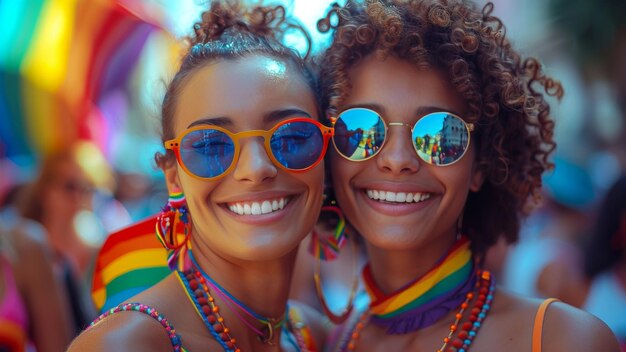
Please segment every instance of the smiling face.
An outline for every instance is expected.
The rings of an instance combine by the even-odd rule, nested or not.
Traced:
[[[481,173],[474,171],[474,147],[471,142],[466,155],[453,165],[443,166],[430,165],[419,158],[412,144],[410,127],[394,124],[388,128],[386,143],[375,157],[361,162],[350,161],[339,155],[333,148],[330,152],[332,176],[337,199],[348,220],[368,242],[370,246],[385,251],[430,248],[439,253],[450,245],[456,235],[456,227],[469,191],[478,189],[482,181]],[[383,61],[370,55],[349,71],[352,89],[340,111],[355,107],[364,107],[374,110],[384,118],[387,123],[399,123],[413,125],[423,116],[434,111],[452,112],[462,117],[465,110],[464,101],[451,87],[440,72],[433,70],[420,70],[410,63],[390,56]]]
[[[266,260],[279,257],[294,249],[310,230],[316,221],[321,205],[323,186],[323,162],[305,172],[295,173],[284,170],[273,164],[264,147],[262,137],[241,138],[239,159],[229,173],[213,181],[200,180],[187,174],[177,163],[165,170],[169,189],[180,188],[185,194],[192,219],[194,248],[208,248],[222,257],[246,260]],[[177,137],[191,126],[215,125],[235,133],[252,130],[269,130],[279,122],[294,117],[307,117],[317,120],[317,107],[312,91],[297,71],[280,61],[263,56],[246,56],[236,61],[218,61],[207,65],[193,72],[182,87],[177,100],[173,124],[174,132]]]

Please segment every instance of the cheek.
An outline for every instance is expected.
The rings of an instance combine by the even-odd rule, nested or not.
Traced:
[[[325,169],[323,163],[320,163],[317,167],[302,174],[298,175],[299,180],[306,184],[309,190],[310,195],[308,196],[311,198],[317,198],[322,199],[322,195],[324,191],[324,181]]]
[[[348,207],[348,194],[351,188],[350,183],[352,178],[358,171],[359,164],[364,164],[364,162],[358,163],[347,160],[333,152],[330,157],[330,175],[335,195],[340,206],[344,207]]]
[[[187,175],[184,177],[180,177],[180,185],[187,202],[189,209],[193,216],[194,210],[193,208],[204,206],[207,202],[207,198],[211,193],[215,189],[219,183],[219,181],[213,181],[215,182],[197,180],[190,177],[186,177]]]

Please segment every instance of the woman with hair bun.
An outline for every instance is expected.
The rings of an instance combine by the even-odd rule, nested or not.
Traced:
[[[164,171],[170,198],[156,222],[157,234],[163,245],[172,251],[171,263],[178,269],[159,283],[100,316],[70,345],[70,351],[219,351],[315,351],[323,339],[323,327],[319,325],[315,311],[287,300],[298,245],[316,223],[322,201],[324,166],[322,162],[332,130],[318,122],[319,112],[316,96],[316,83],[304,57],[280,43],[285,30],[303,29],[286,17],[283,6],[245,6],[237,1],[212,1],[194,30],[180,68],[167,88],[162,107],[163,142],[167,153],[157,155],[156,161]]]
[[[322,56],[320,82],[324,109],[335,131],[328,164],[337,201],[350,224],[363,238],[369,259],[363,271],[363,282],[370,302],[357,307],[327,346],[332,351],[620,351],[608,327],[589,314],[560,302],[517,297],[496,287],[493,275],[483,267],[486,250],[501,238],[511,242],[517,240],[520,222],[532,201],[537,199],[541,186],[541,174],[552,165],[547,159],[555,146],[547,96],[562,97],[562,86],[543,73],[540,63],[535,58],[522,58],[506,38],[503,23],[493,15],[493,4],[487,3],[481,11],[473,2],[464,0],[348,0],[345,6],[336,5],[318,25],[322,31],[335,30],[331,45]]]

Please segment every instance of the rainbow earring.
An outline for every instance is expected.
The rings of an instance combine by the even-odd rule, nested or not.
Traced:
[[[319,220],[323,222],[322,226],[335,226],[331,236],[325,238],[319,234],[319,231],[314,228],[312,232],[312,237],[308,247],[309,253],[320,260],[331,261],[337,258],[341,249],[346,244],[345,219],[340,209],[333,205],[322,207]],[[328,214],[336,216],[336,218],[329,218],[324,214]],[[336,224],[332,224],[332,220],[336,222]]]
[[[345,246],[347,237],[346,230],[346,222],[342,212],[336,205],[336,201],[328,197],[325,197],[325,203],[330,204],[322,207],[318,224],[314,229],[308,249],[310,254],[314,256],[316,262],[314,268],[314,282],[317,295],[322,309],[329,320],[336,324],[340,324],[346,321],[352,312],[354,300],[359,282],[357,270],[358,270],[358,249],[356,241],[353,241],[353,264],[355,273],[348,303],[341,313],[336,314],[331,310],[326,301],[322,287],[321,272],[321,261],[331,261],[338,258],[341,248]],[[332,232],[331,236],[321,236],[316,228],[320,225],[325,232]]]
[[[169,194],[168,201],[157,218],[156,227],[156,235],[160,242],[168,251],[168,265],[172,270],[185,268],[186,251],[190,246],[189,240],[191,233],[191,220],[184,193],[177,188]]]

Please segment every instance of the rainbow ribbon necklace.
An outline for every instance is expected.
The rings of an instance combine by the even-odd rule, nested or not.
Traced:
[[[387,334],[404,334],[430,326],[443,317],[452,310],[457,308],[464,300],[467,293],[473,289],[476,281],[476,273],[473,263],[469,240],[463,235],[441,260],[430,271],[389,295],[385,295],[378,287],[373,278],[369,264],[364,268],[363,275],[366,290],[370,297],[370,322],[376,325],[387,329]]]

